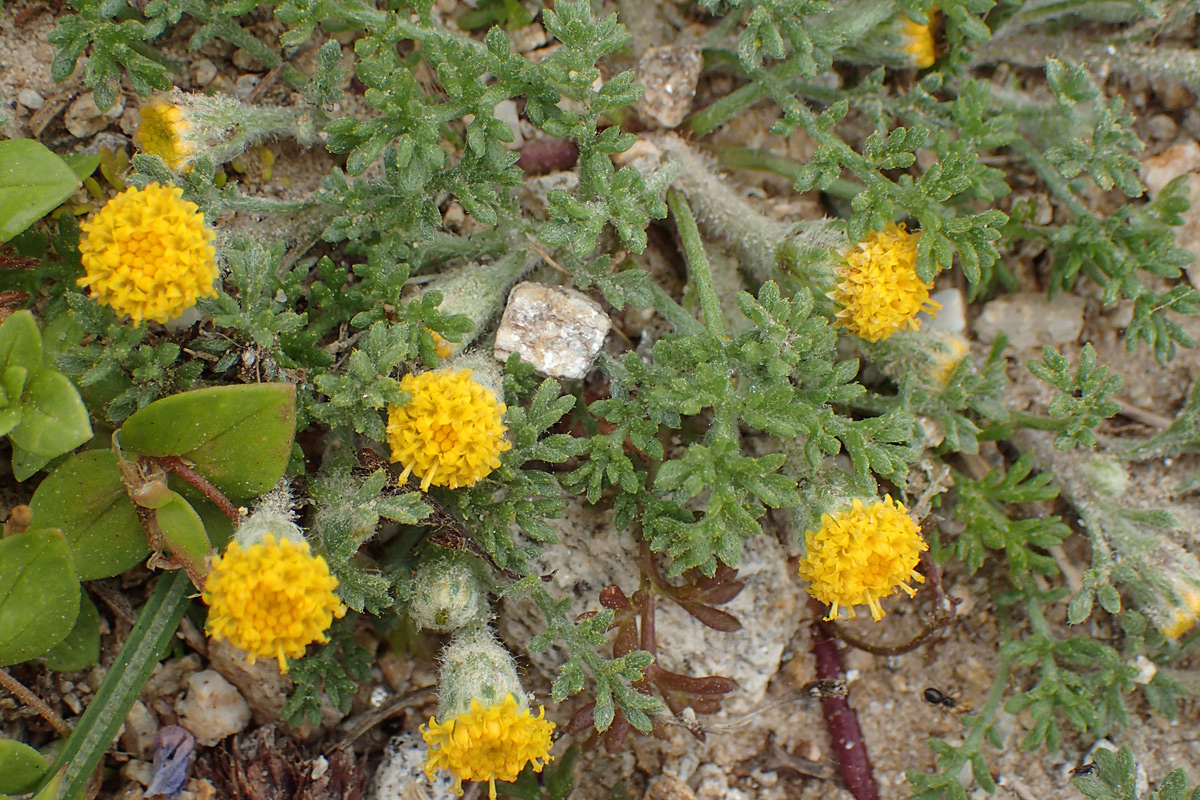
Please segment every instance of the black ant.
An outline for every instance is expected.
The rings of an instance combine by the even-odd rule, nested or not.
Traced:
[[[965,713],[970,711],[970,708],[955,697],[946,694],[934,687],[929,687],[924,690],[923,695],[925,701],[932,705],[940,706],[944,709],[958,713]]]
[[[1070,770],[1070,774],[1074,777],[1079,777],[1091,775],[1096,772],[1097,766],[1094,762],[1088,762]]]

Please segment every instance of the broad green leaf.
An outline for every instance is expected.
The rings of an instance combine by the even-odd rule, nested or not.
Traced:
[[[65,639],[44,655],[48,668],[57,671],[82,671],[90,668],[98,662],[100,645],[99,614],[93,602],[86,592],[82,592],[81,604],[74,626]]]
[[[39,485],[30,503],[35,525],[39,527],[55,527],[65,532],[72,552],[76,570],[81,580],[91,580],[118,575],[144,559],[149,552],[146,538],[120,476],[115,454],[107,450],[95,450],[73,455]]]
[[[290,456],[295,433],[295,385],[280,383],[266,383],[251,385],[225,386],[189,391],[156,401],[130,416],[119,434],[122,449],[149,456],[181,456],[237,504],[256,497],[271,489],[282,477]]]
[[[22,482],[28,479],[48,465],[56,456],[45,455],[33,453],[13,443],[12,465],[13,473],[17,481]]]
[[[53,457],[70,451],[92,438],[92,429],[87,410],[75,387],[65,375],[50,369],[41,369],[30,382],[23,398],[23,413],[21,421],[9,436],[14,444],[34,454]]]
[[[41,789],[31,800],[63,800],[62,787],[66,771],[65,768],[60,768],[54,775]]]
[[[14,368],[21,368],[25,370],[25,379],[37,372],[41,365],[43,356],[41,335],[31,312],[24,310],[12,314],[0,326],[0,371],[5,373]],[[9,380],[6,375],[4,389],[11,396],[18,394],[9,384]]]
[[[0,241],[6,241],[61,204],[81,185],[81,181],[64,161],[39,142],[29,139],[0,141]]]
[[[92,154],[68,154],[61,157],[81,181],[91,176],[96,169],[100,166],[102,159],[100,155]]]
[[[211,549],[211,545],[200,517],[188,502],[179,494],[172,492],[170,500],[155,511],[157,522],[163,534],[166,547],[174,557],[188,561],[199,572],[203,570],[204,563]]]
[[[80,584],[74,573],[69,546],[63,534],[57,530],[34,530],[0,540],[0,667],[18,663],[42,654],[60,642],[70,633],[79,610],[80,598]]]
[[[0,410],[0,435],[4,435],[10,432],[20,421],[22,413],[22,408],[18,405],[14,405]]]
[[[0,792],[18,794],[30,791],[45,774],[50,766],[47,760],[35,749],[15,740],[0,739]]]
[[[234,527],[230,519],[210,501],[188,484],[178,481],[182,486],[177,488],[191,507],[196,511],[202,522],[209,541],[213,549],[220,551],[233,539]],[[172,488],[176,488],[177,479],[173,477],[170,482]]]

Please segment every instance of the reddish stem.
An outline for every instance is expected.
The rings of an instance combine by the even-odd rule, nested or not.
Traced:
[[[165,456],[154,459],[163,467],[174,473],[198,490],[235,524],[241,523],[241,514],[238,508],[216,487],[200,474],[196,472],[180,458],[176,456]]]
[[[820,698],[829,729],[841,779],[846,788],[856,800],[879,800],[878,789],[856,713],[849,705],[847,696],[825,695]],[[809,607],[814,616],[812,630],[812,650],[817,662],[817,676],[819,680],[845,681],[843,664],[830,625],[823,621],[828,609],[817,601],[809,599]]]

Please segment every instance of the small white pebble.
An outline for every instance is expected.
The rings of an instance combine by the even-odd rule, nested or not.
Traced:
[[[1157,672],[1157,665],[1143,655],[1139,655],[1133,664],[1138,668],[1138,673],[1134,678],[1134,682],[1141,685],[1146,685],[1152,682]]]
[[[204,670],[188,677],[189,692],[175,707],[182,725],[194,735],[198,743],[204,746],[212,746],[228,736],[235,734],[245,729],[251,720],[251,709],[239,691],[215,670]]]
[[[36,91],[30,88],[24,88],[19,91],[17,95],[17,101],[22,105],[32,110],[40,109],[44,104],[44,98]]]

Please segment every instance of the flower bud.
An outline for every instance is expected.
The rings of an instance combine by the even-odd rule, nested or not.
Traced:
[[[443,297],[439,309],[443,314],[467,316],[472,326],[459,342],[439,342],[449,347],[447,351],[438,350],[439,356],[452,355],[460,352],[477,338],[487,324],[503,310],[510,288],[538,262],[527,253],[518,251],[509,254],[497,261],[487,265],[471,264],[439,274],[422,288],[419,297],[431,291],[439,292]]]
[[[244,103],[228,95],[220,94],[208,95],[175,91],[140,107],[141,122],[134,137],[139,147],[146,154],[160,156],[172,170],[185,170],[198,158],[205,157],[215,165],[227,162],[242,154],[249,146],[268,137],[282,135],[290,136],[304,146],[311,146],[317,139],[315,122],[307,108],[265,107]]]
[[[409,615],[420,628],[440,632],[452,632],[469,626],[486,624],[489,610],[485,589],[472,557],[465,554],[437,548],[420,560],[412,581],[412,597],[409,604]]]
[[[1200,562],[1196,557],[1170,538],[1168,532],[1159,530],[1151,547],[1130,548],[1121,554],[1118,564],[1133,568],[1138,578],[1129,583],[1140,608],[1168,639],[1178,639],[1192,629],[1200,618]],[[1146,525],[1142,535],[1157,530]]]
[[[268,535],[281,542],[288,541],[299,544],[306,542],[302,530],[296,523],[290,486],[284,479],[271,491],[260,498],[255,510],[236,530],[235,539],[243,547],[249,547],[263,541]]]
[[[917,330],[901,330],[876,343],[863,342],[862,349],[867,358],[891,379],[898,381],[907,376],[915,376],[924,387],[937,393],[945,389],[958,365],[971,354],[968,341],[958,333],[928,327]]]
[[[856,40],[852,46],[841,51],[839,57],[858,63],[905,69],[924,69],[933,65],[937,57],[937,44],[935,34],[937,11],[933,6],[926,11],[927,22],[916,22],[904,12],[895,15],[876,26],[871,33]]]
[[[1086,481],[1091,489],[1101,495],[1114,498],[1123,495],[1127,490],[1130,484],[1130,478],[1128,472],[1122,463],[1116,458],[1110,455],[1098,455],[1079,464],[1079,476]]]

